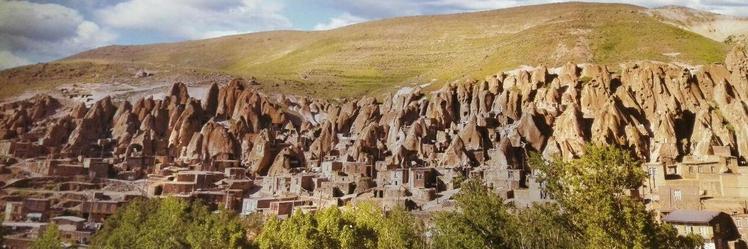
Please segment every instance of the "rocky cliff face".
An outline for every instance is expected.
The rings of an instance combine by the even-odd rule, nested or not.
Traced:
[[[115,103],[107,97],[89,107],[78,105],[63,109],[57,100],[47,96],[38,96],[28,100],[3,105],[0,117],[0,136],[5,139],[36,135],[41,145],[61,148],[62,154],[79,155],[106,148],[114,155],[134,151],[148,155],[169,156],[182,161],[238,160],[253,173],[260,175],[289,172],[326,157],[337,157],[343,160],[365,162],[384,161],[404,167],[419,165],[473,166],[489,161],[511,166],[532,150],[549,157],[571,158],[584,154],[584,143],[614,144],[628,148],[644,161],[677,160],[687,155],[698,157],[711,155],[713,146],[728,146],[731,154],[744,161],[748,155],[748,56],[743,49],[737,48],[730,53],[724,64],[690,67],[654,62],[629,63],[615,69],[604,66],[567,64],[554,70],[543,67],[493,75],[484,80],[449,84],[427,95],[419,88],[404,88],[381,102],[371,97],[334,102],[295,96],[266,95],[255,90],[242,80],[233,80],[224,86],[212,85],[203,100],[190,97],[185,84],[176,82],[165,99],[146,98],[131,102]],[[103,145],[101,139],[109,139],[115,143],[114,147]]]

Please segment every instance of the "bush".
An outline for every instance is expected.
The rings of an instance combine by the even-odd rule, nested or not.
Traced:
[[[163,199],[135,200],[124,208],[119,210],[111,217],[106,220],[101,230],[96,233],[92,240],[92,247],[97,248],[232,248],[245,248],[249,246],[246,236],[246,232],[240,219],[234,214],[225,210],[211,212],[200,202],[194,202],[190,203],[177,198],[167,198]]]
[[[270,218],[256,241],[260,248],[290,248],[294,249],[317,248],[418,248],[425,246],[422,238],[423,230],[419,221],[403,208],[396,208],[388,212],[384,212],[373,203],[362,203],[352,206],[348,206],[343,209],[331,207],[320,210],[314,214],[295,211],[287,220],[280,220],[275,217]]]

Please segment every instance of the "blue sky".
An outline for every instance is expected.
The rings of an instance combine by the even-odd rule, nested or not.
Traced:
[[[331,0],[111,0],[107,1],[85,0],[32,0],[28,1],[0,0],[0,69],[57,59],[97,47],[114,44],[141,44],[209,38],[233,34],[282,29],[307,30],[325,30],[360,22],[398,16],[451,13],[495,9],[524,5],[559,2],[554,0]],[[657,7],[667,5],[678,5],[730,15],[748,16],[748,0],[630,0],[625,2],[648,7]],[[593,2],[617,2],[608,0],[599,0]]]

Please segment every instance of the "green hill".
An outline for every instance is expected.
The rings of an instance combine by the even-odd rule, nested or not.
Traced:
[[[445,15],[404,17],[367,22],[327,31],[281,31],[263,32],[184,42],[134,46],[108,46],[84,52],[51,64],[60,64],[72,68],[82,64],[107,65],[112,75],[127,75],[122,67],[165,70],[171,73],[217,73],[258,78],[267,89],[284,92],[310,94],[324,97],[341,96],[354,96],[389,91],[398,86],[434,82],[433,88],[443,83],[464,78],[482,78],[490,74],[522,65],[538,65],[558,66],[568,61],[601,63],[615,65],[624,61],[641,60],[675,61],[693,64],[722,62],[727,48],[725,44],[672,25],[642,7],[620,4],[563,3],[528,6],[488,11]],[[35,66],[13,69],[17,78],[7,77],[7,71],[0,74],[0,81],[5,81],[4,88],[23,78],[23,71]],[[104,70],[93,77],[78,77],[84,81],[104,80],[111,76]]]

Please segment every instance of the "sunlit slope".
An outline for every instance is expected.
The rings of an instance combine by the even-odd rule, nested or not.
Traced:
[[[529,6],[481,12],[445,15],[405,17],[368,22],[328,31],[309,32],[295,31],[273,31],[175,43],[134,46],[110,46],[92,50],[67,58],[66,62],[90,61],[107,64],[121,63],[188,68],[227,73],[239,76],[252,76],[269,83],[265,87],[285,92],[311,94],[321,96],[351,96],[384,92],[402,85],[427,83],[436,80],[436,86],[449,81],[465,78],[482,78],[489,74],[523,65],[544,64],[550,66],[560,65],[568,61],[613,64],[634,60],[680,61],[686,63],[699,64],[723,61],[726,45],[664,22],[637,6],[617,4],[566,3]]]

